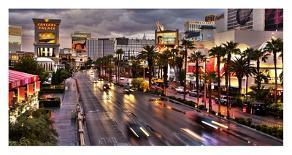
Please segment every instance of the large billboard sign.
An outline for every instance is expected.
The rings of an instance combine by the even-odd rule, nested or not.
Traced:
[[[156,37],[156,44],[159,45],[176,45],[177,43],[178,35],[176,31],[172,32],[163,31],[161,32],[157,32]]]
[[[86,50],[86,40],[91,37],[90,33],[78,33],[74,32],[76,33],[72,34],[72,49],[73,49],[78,52],[85,52]]]
[[[56,38],[54,33],[50,32],[41,32],[38,34],[39,42],[40,43],[44,43],[55,44],[56,42]]]
[[[278,30],[282,31],[283,29],[283,9],[265,9],[265,31],[280,31]]]
[[[165,30],[161,31],[155,31],[155,40],[157,52],[158,50],[159,52],[164,50],[168,48],[176,48],[174,47],[178,46],[179,42],[178,34],[178,30]]]

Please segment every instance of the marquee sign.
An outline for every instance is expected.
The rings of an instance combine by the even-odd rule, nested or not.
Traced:
[[[53,31],[57,29],[56,28],[57,24],[53,23],[37,23],[37,28],[40,30],[49,30]]]

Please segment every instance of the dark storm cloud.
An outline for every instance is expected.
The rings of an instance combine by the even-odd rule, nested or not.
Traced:
[[[217,14],[223,12],[223,10],[217,9],[9,9],[9,24],[14,25],[19,25],[23,27],[23,32],[25,39],[31,38],[31,42],[33,42],[33,27],[32,18],[56,18],[61,19],[60,32],[61,47],[70,47],[70,41],[71,43],[70,35],[75,31],[80,31],[91,32],[93,37],[110,37],[115,35],[124,36],[132,36],[136,34],[141,34],[149,32],[154,33],[155,23],[158,19],[166,28],[173,29],[177,28],[181,31],[184,31],[183,26],[185,21],[191,19],[195,19],[199,20],[204,19],[205,16],[211,14]],[[28,48],[33,49],[32,45],[23,45]]]

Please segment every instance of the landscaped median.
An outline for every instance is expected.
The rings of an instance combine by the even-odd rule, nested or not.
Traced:
[[[234,121],[238,123],[249,127],[265,133],[278,138],[283,139],[283,128],[281,127],[270,127],[266,125],[256,125],[252,123],[252,119],[250,118],[247,119],[243,118],[235,118]]]
[[[251,118],[244,119],[246,118],[229,118],[228,120],[245,126],[251,128],[277,138],[282,139],[283,139],[283,128],[281,127],[270,127],[266,125],[259,125],[253,124],[253,123]],[[202,111],[207,112],[207,109],[202,105],[195,107],[196,103],[192,101],[184,101],[183,99],[174,97],[175,96],[164,96],[161,98],[168,98],[170,102],[175,102],[189,106],[194,109],[198,111]],[[215,117],[219,117],[225,119],[224,116],[220,115],[222,116],[216,115],[216,111],[212,111],[209,113],[215,116]],[[182,112],[178,109],[173,108],[173,110],[180,112]],[[155,93],[154,93],[150,91],[151,94],[159,95],[161,94]]]

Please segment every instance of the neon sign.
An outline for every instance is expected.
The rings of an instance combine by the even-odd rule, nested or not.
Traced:
[[[40,30],[55,30],[57,25],[54,23],[37,23],[37,28]]]

